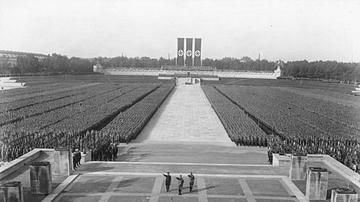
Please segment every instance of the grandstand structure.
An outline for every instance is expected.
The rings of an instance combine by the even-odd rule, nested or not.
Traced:
[[[102,73],[106,75],[131,75],[154,76],[158,76],[159,79],[167,79],[183,77],[188,77],[197,78],[203,80],[218,80],[221,78],[247,78],[270,79],[276,79],[281,76],[281,70],[279,65],[276,70],[272,71],[268,71],[238,70],[219,70],[215,67],[203,66],[164,66],[158,69],[146,68],[127,68],[123,67],[115,68],[99,68],[98,66],[94,66],[94,72],[98,72]]]
[[[17,59],[19,56],[24,57],[28,55],[32,55],[36,58],[40,60],[42,60],[50,56],[48,55],[36,53],[22,52],[15,51],[1,50],[0,51],[0,74],[10,74],[10,71],[12,67],[16,66],[17,63]],[[5,66],[7,67],[4,67]]]
[[[105,68],[98,64],[93,67],[93,71],[102,73],[108,75],[131,75],[154,76],[158,76],[158,79],[163,80],[169,79],[168,80],[186,77],[196,81],[199,80],[219,80],[219,78],[248,78],[271,79],[276,79],[281,76],[280,62],[278,64],[277,69],[273,71],[269,71],[239,70],[241,71],[233,70],[219,70],[215,67],[209,66],[203,66],[201,58],[202,57],[201,44],[202,39],[200,38],[190,38],[177,38],[177,52],[176,65],[165,65],[158,69],[144,68],[135,68],[137,67],[127,68],[122,67],[116,68]],[[193,46],[193,40],[195,43]]]

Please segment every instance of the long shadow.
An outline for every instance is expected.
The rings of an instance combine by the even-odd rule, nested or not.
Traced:
[[[133,178],[124,180],[121,180],[120,185],[119,183],[118,188],[131,186],[131,185],[136,182],[140,179],[138,176],[137,178]]]
[[[183,187],[182,192],[183,190],[182,194],[184,195],[185,194],[195,194],[201,191],[212,189],[220,186],[218,185],[217,185],[206,187],[201,189],[197,189],[197,186],[195,185],[194,184],[193,189],[190,193],[190,191],[185,192],[184,193],[185,189],[189,189],[190,188],[189,186],[185,187]],[[178,189],[170,189],[169,192],[176,191],[178,191]]]
[[[215,186],[211,186],[200,189],[194,189],[193,192],[197,191],[196,192],[212,189],[217,187],[220,185],[213,185]],[[191,193],[190,191],[189,193]]]

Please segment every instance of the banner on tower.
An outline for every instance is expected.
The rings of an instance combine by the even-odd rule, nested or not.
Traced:
[[[193,62],[192,58],[193,52],[193,38],[186,38],[186,66],[193,66]]]
[[[195,42],[194,57],[194,66],[201,66],[201,38],[195,38]]]
[[[177,58],[177,66],[184,66],[184,38],[178,38],[178,43]]]

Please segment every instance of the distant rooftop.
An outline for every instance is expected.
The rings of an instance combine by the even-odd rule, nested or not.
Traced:
[[[49,56],[45,54],[35,53],[26,52],[14,51],[4,50],[0,50],[0,57],[18,58],[16,57],[20,56],[33,55],[38,58],[41,59],[45,59],[43,58],[49,57]]]

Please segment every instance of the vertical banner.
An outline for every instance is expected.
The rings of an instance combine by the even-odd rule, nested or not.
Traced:
[[[193,53],[193,47],[192,49],[193,43],[193,38],[186,38],[186,66],[193,66],[193,61],[192,57]]]
[[[195,38],[195,42],[194,55],[194,66],[201,66],[201,38]]]
[[[178,43],[177,58],[177,66],[184,66],[184,38],[178,38]]]

